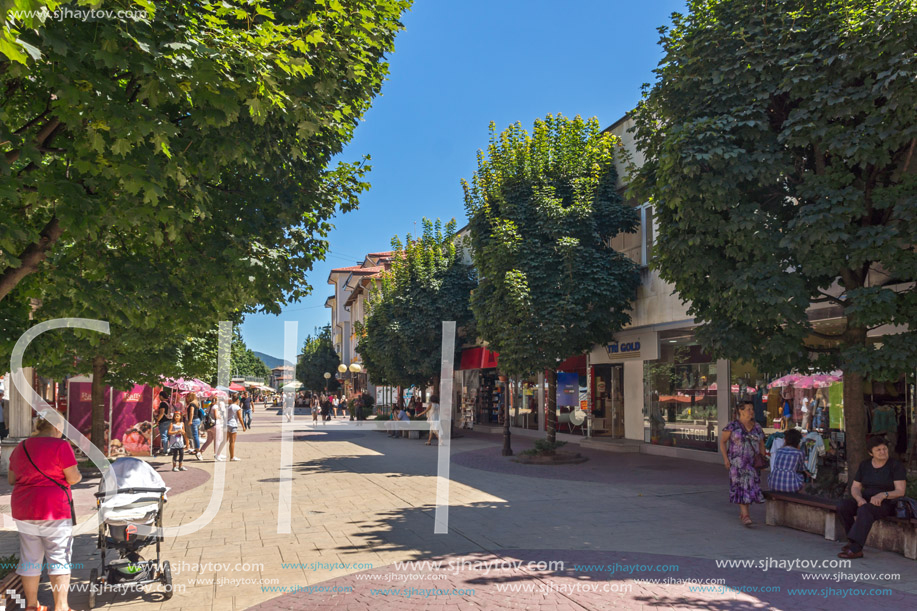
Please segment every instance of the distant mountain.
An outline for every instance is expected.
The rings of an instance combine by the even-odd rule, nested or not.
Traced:
[[[256,351],[253,351],[254,355],[261,359],[270,370],[274,368],[285,364],[288,365],[293,365],[293,364],[280,358],[274,357],[267,354]]]

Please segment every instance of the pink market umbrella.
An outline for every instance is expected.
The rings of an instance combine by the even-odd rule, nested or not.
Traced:
[[[163,378],[163,386],[175,390],[182,392],[187,392],[191,390],[190,384],[182,378],[175,379],[173,378]]]
[[[798,373],[793,373],[779,378],[768,384],[768,388],[781,388],[785,387],[792,386],[796,387],[802,377]]]

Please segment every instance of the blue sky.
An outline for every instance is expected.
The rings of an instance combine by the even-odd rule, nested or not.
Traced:
[[[359,210],[338,217],[330,237],[330,256],[317,264],[308,278],[314,292],[301,302],[287,306],[281,316],[249,315],[242,326],[243,338],[251,349],[279,357],[283,354],[283,320],[299,320],[298,348],[315,327],[330,323],[330,311],[322,307],[332,288],[326,281],[331,268],[356,264],[366,253],[388,250],[393,236],[414,232],[422,218],[457,219],[459,226],[466,224],[460,178],[471,178],[476,164],[476,150],[486,147],[490,120],[501,130],[518,120],[528,129],[535,118],[558,113],[598,118],[603,127],[613,123],[639,102],[642,84],[653,80],[652,70],[661,58],[657,27],[669,24],[672,11],[684,11],[684,0],[645,0],[639,3],[616,0],[569,0],[564,3],[540,0],[418,0],[403,20],[405,28],[397,38],[388,80],[341,157],[353,161],[368,153],[372,156],[371,190],[362,196]]]

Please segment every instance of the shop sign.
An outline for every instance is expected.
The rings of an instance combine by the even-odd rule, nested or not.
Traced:
[[[639,341],[617,342],[608,343],[606,347],[609,357],[633,357],[635,358],[640,356],[641,345]]]

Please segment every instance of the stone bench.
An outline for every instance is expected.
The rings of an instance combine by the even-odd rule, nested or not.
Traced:
[[[803,494],[765,491],[766,509],[766,524],[773,526],[783,526],[822,535],[828,540],[835,541],[845,539],[844,529],[836,510],[836,504],[817,497]],[[910,559],[917,559],[917,520],[890,517],[874,522],[865,545],[887,551],[899,553]]]

